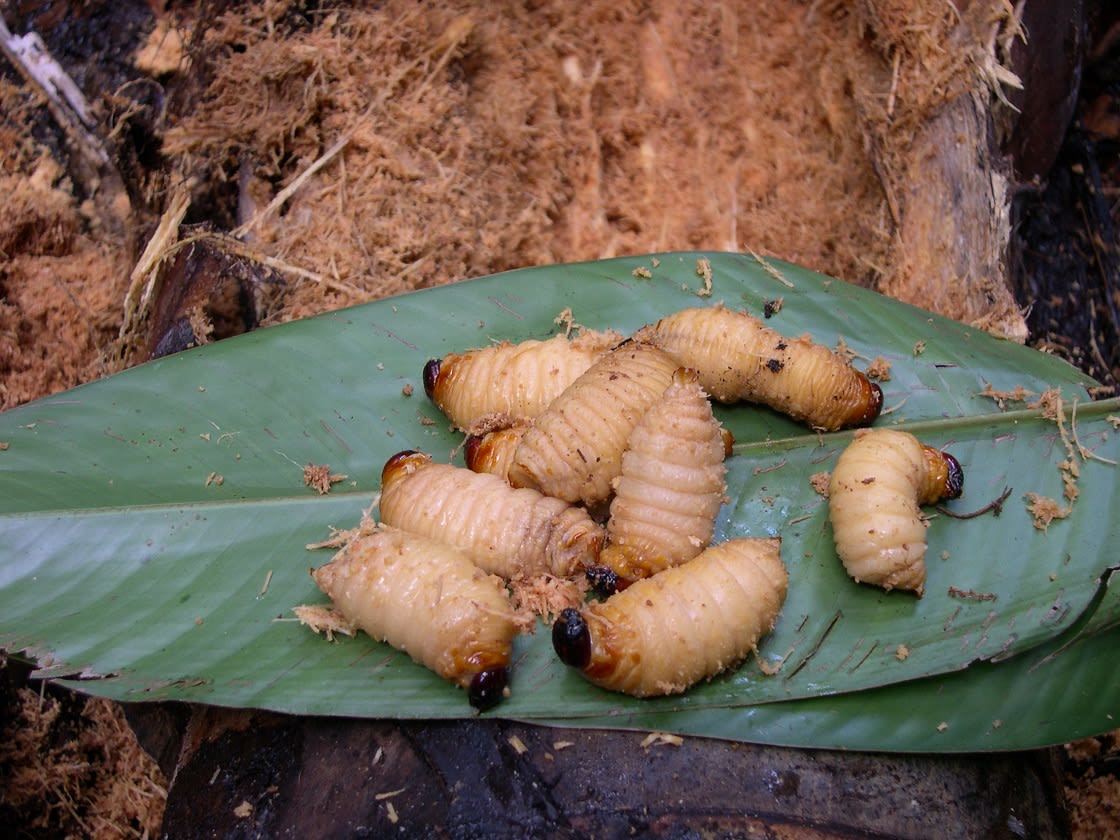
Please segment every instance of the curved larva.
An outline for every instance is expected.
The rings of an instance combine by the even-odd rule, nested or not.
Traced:
[[[530,489],[515,489],[500,477],[448,464],[433,463],[429,455],[408,451],[392,456],[384,466],[379,506],[381,522],[446,543],[467,552],[481,569],[508,579],[532,576],[545,573],[565,578],[597,563],[606,532],[584,510]]]
[[[464,444],[464,459],[467,467],[473,471],[491,473],[507,481],[510,466],[522,438],[533,421],[529,418],[507,418],[499,422],[491,422],[480,425],[476,422],[468,431]]]
[[[616,479],[607,528],[608,544],[600,556],[600,563],[611,568],[624,582],[646,577],[692,559],[711,543],[715,520],[725,497],[726,444],[722,428],[694,371],[680,368],[662,396],[645,413],[632,432],[622,459],[620,476]]]
[[[764,404],[812,427],[829,431],[870,424],[882,410],[882,389],[830,349],[805,338],[789,338],[779,334],[748,313],[717,306],[683,309],[639,330],[634,338],[649,341],[666,350],[682,365],[699,371],[701,386],[714,398],[722,402],[748,401]]]
[[[780,556],[780,540],[742,538],[710,547],[691,561],[638,581],[604,601],[592,602],[581,610],[565,610],[553,626],[553,643],[559,657],[597,685],[638,697],[675,694],[738,664],[755,647],[762,636],[772,630],[786,595],[789,580]]]
[[[457,428],[464,431],[480,416],[498,412],[529,417],[538,415],[572,382],[612,347],[622,340],[621,334],[613,331],[599,332],[585,329],[575,340],[559,335],[547,340],[528,340],[518,343],[507,342],[427,361],[423,371],[424,388],[428,396],[448,417]]]
[[[628,342],[609,352],[570,385],[535,421],[522,438],[508,471],[509,482],[516,486],[533,488],[573,503],[578,502],[591,506],[604,502],[611,494],[611,483],[620,472],[622,455],[632,430],[644,412],[667,388],[678,365],[664,352],[648,344]]]
[[[829,512],[837,552],[850,576],[857,581],[877,585],[889,590],[894,588],[923,593],[926,576],[925,557],[927,522],[922,518],[919,505],[959,496],[963,485],[963,472],[954,457],[924,445],[910,433],[887,429],[862,430],[841,454],[829,479]]]
[[[349,621],[377,640],[387,642],[447,680],[468,689],[471,704],[482,710],[498,703],[506,689],[513,640],[518,631],[504,581],[479,569],[465,553],[445,544],[394,528],[380,526],[373,532],[357,537],[342,548],[329,563],[311,572],[319,588],[331,598],[337,608]]]

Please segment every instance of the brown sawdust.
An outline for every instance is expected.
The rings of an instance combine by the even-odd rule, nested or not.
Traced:
[[[99,698],[90,698],[81,709],[80,717],[65,713],[62,702],[53,696],[23,688],[18,690],[18,707],[0,735],[0,776],[4,781],[0,802],[0,810],[11,825],[20,825],[40,836],[75,835],[103,840],[155,836],[159,832],[166,796],[165,783],[153,760],[140,748],[118,705]]]
[[[261,0],[193,26],[190,10],[159,14],[162,37],[148,40],[139,65],[182,96],[157,123],[163,150],[158,169],[135,176],[132,230],[116,235],[69,180],[45,134],[42,103],[9,73],[0,74],[0,186],[7,200],[0,222],[0,411],[104,376],[135,360],[119,352],[125,297],[139,253],[177,185],[190,190],[189,221],[228,231],[242,225],[244,244],[275,261],[284,280],[256,288],[261,323],[279,323],[350,304],[517,267],[676,249],[722,249],[772,255],[887,293],[926,270],[930,255],[908,252],[897,233],[912,136],[944,104],[982,88],[998,89],[1000,50],[1013,34],[1006,2],[968,4],[986,23],[959,36],[954,5],[892,0],[856,4],[778,0],[766,4],[596,0],[518,5],[456,2],[423,6],[401,0],[308,16],[305,27],[289,24],[303,4],[286,0]],[[162,776],[137,747],[116,706],[93,698],[83,707],[88,729],[60,741],[50,730],[60,718],[56,701],[23,691],[19,713],[0,745],[5,794],[42,807],[30,820],[91,837],[156,835],[162,810]],[[35,777],[14,776],[13,755],[43,768]],[[931,289],[930,309],[959,303],[945,290]],[[269,205],[286,186],[294,191],[278,208]],[[1084,802],[1101,794],[1088,782]],[[119,115],[113,134],[129,128]]]

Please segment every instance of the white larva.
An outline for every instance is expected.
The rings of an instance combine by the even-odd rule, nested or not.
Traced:
[[[519,631],[503,580],[480,570],[463,551],[428,538],[382,525],[372,532],[358,536],[343,547],[329,563],[312,571],[313,579],[348,621],[375,639],[386,642],[449,681],[467,689],[471,704],[480,709],[492,707],[506,692],[513,640]]]
[[[543,341],[532,339],[517,343],[506,342],[430,360],[424,367],[423,378],[426,393],[460,430],[466,431],[479,418],[496,412],[531,418],[542,412],[561,392],[605,353],[622,340],[621,334],[613,331],[601,332],[586,330],[573,340],[561,335]]]
[[[615,481],[607,528],[608,544],[600,556],[600,562],[614,571],[621,580],[631,582],[692,559],[711,543],[715,520],[725,496],[725,462],[729,437],[714,416],[707,395],[699,385],[696,371],[681,369],[674,373],[672,384],[645,413],[632,432],[622,459],[621,474]]]
[[[764,404],[814,428],[832,431],[847,427],[868,425],[879,415],[882,405],[882,389],[829,348],[805,338],[791,338],[774,331],[750,314],[719,305],[682,309],[636,332],[634,338],[651,342],[667,351],[679,364],[698,370],[701,384],[714,399],[730,403],[745,401]]]
[[[612,492],[611,483],[620,473],[622,455],[632,430],[644,412],[667,388],[678,365],[664,352],[648,344],[629,342],[609,352],[570,385],[526,431],[518,446],[508,472],[510,484],[521,487],[530,487],[572,503],[582,503],[590,507],[606,501]]]
[[[880,586],[887,590],[900,589],[923,594],[926,578],[925,554],[927,522],[921,515],[920,505],[960,496],[963,484],[963,471],[954,457],[923,444],[911,434],[895,429],[860,430],[840,455],[829,481],[829,512],[837,553],[850,576],[857,581]]]
[[[712,546],[692,560],[636,582],[605,600],[562,612],[553,627],[553,647],[563,662],[580,670],[585,679],[603,687],[638,697],[676,694],[737,664],[755,648],[760,638],[773,629],[786,595],[789,580],[780,556],[780,540],[740,538]]]
[[[379,506],[381,522],[455,546],[468,553],[482,569],[507,579],[524,578],[541,574],[568,577],[596,563],[606,534],[585,510],[527,488],[514,488],[498,476],[448,464],[434,463],[429,455],[407,450],[390,457],[383,469]]]

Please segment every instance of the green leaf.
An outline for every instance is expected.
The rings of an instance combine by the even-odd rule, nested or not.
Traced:
[[[44,676],[65,677],[83,690],[120,700],[175,699],[303,713],[387,717],[458,717],[472,714],[463,694],[400,654],[363,636],[329,643],[294,620],[293,606],[326,602],[307,574],[331,553],[305,549],[337,528],[353,527],[375,498],[381,465],[400,449],[423,449],[439,460],[455,460],[461,439],[423,394],[421,372],[426,359],[504,339],[543,338],[562,329],[554,321],[565,308],[584,326],[629,331],[677,309],[719,301],[760,313],[766,301],[784,300],[770,327],[855,351],[857,368],[879,356],[891,366],[880,425],[897,425],[954,454],[965,468],[966,494],[947,508],[971,512],[1011,489],[1001,513],[960,520],[939,513],[930,524],[926,595],[887,593],[849,581],[835,555],[825,501],[811,488],[810,476],[830,469],[852,433],[818,435],[768,410],[744,406],[717,409],[737,440],[716,537],[779,534],[792,585],[781,618],[753,661],[679,697],[640,701],[596,689],[555,660],[546,628],[517,640],[512,695],[488,715],[590,726],[629,725],[784,744],[874,749],[1021,748],[1112,728],[1108,714],[1120,714],[1120,685],[1106,657],[1120,624],[1120,601],[1108,575],[1118,530],[1116,401],[1091,403],[1087,390],[1097,384],[1062,361],[796,266],[733,254],[672,254],[522,270],[397,297],[242,336],[151,363],[0,416],[0,648],[34,655]],[[1067,444],[1081,447],[1078,497],[1068,517],[1037,529],[1025,504],[1028,492],[1062,501]],[[1062,427],[1023,400],[1000,404],[988,394],[1019,387],[1034,394],[1059,388],[1065,404]],[[349,476],[323,496],[303,485],[303,467],[310,462]],[[698,258],[711,260],[714,294],[703,298]],[[1046,696],[1045,721],[1033,702]]]

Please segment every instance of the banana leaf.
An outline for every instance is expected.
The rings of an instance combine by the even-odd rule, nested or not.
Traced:
[[[555,659],[546,626],[517,640],[511,695],[487,715],[570,725],[639,727],[788,745],[890,750],[1015,749],[1054,743],[1113,728],[1120,711],[1120,679],[1110,660],[1120,638],[1120,593],[1110,573],[1115,566],[1119,402],[1091,400],[1093,381],[1063,361],[794,265],[740,254],[671,253],[520,270],[403,295],[252,333],[150,363],[0,415],[0,648],[35,660],[38,675],[119,701],[178,700],[297,713],[388,718],[447,718],[473,715],[464,694],[392,649],[361,635],[329,642],[298,623],[293,607],[327,602],[307,573],[330,558],[330,550],[308,550],[338,528],[352,528],[375,500],[381,466],[397,450],[418,449],[457,463],[462,439],[424,395],[421,372],[427,359],[504,339],[544,338],[564,329],[563,311],[584,327],[628,332],[682,307],[716,303],[770,314],[769,327],[853,352],[856,367],[889,365],[879,426],[899,427],[956,456],[965,470],[965,495],[932,515],[924,598],[852,583],[835,556],[825,500],[812,488],[811,475],[830,470],[853,433],[820,434],[755,405],[716,408],[736,440],[716,537],[780,535],[791,587],[778,624],[744,665],[678,696],[638,701],[591,686]],[[321,495],[302,482],[305,464],[325,465],[346,478]],[[1047,524],[1035,520],[1028,503],[1039,496],[1069,510]],[[1074,471],[1078,494],[1072,503],[1062,495]]]

